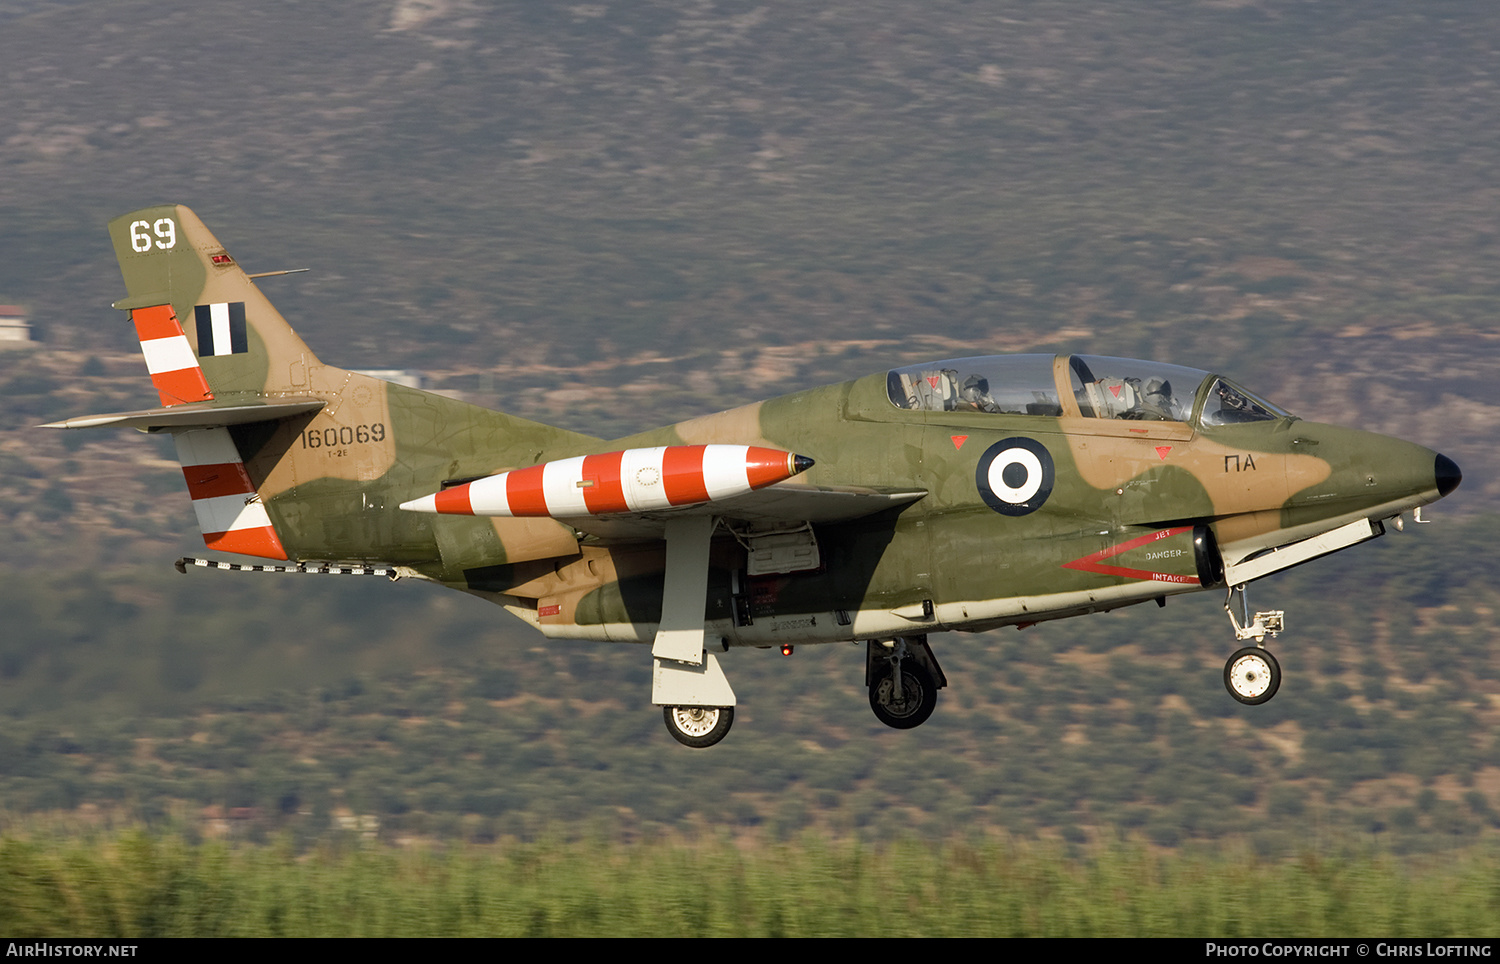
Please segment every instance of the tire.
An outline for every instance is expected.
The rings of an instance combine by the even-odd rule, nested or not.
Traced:
[[[1282,673],[1278,662],[1268,650],[1258,647],[1246,647],[1237,651],[1229,657],[1224,669],[1224,681],[1226,689],[1235,700],[1246,705],[1260,705],[1274,697],[1279,689]]]
[[[663,706],[664,721],[669,732],[679,742],[692,748],[704,748],[716,744],[726,736],[733,723],[734,707]]]
[[[888,672],[876,679],[870,688],[870,705],[876,717],[887,726],[899,729],[910,729],[919,726],[931,716],[937,704],[937,689],[929,672],[911,660],[904,660],[901,668],[903,697],[899,705],[891,700],[894,688],[892,675]]]

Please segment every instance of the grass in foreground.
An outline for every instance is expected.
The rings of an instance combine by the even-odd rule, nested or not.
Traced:
[[[1197,936],[1369,935],[1439,937],[1500,935],[1500,861],[1485,847],[1436,861],[1374,855],[1260,860],[1237,848],[1197,854],[1162,854],[1129,844],[1097,847],[1077,858],[1041,844],[900,842],[881,848],[814,838],[744,851],[729,842],[569,843],[507,844],[434,853],[371,847],[325,847],[301,856],[278,846],[228,846],[135,830],[89,838],[15,834],[0,837],[0,932],[32,936]]]

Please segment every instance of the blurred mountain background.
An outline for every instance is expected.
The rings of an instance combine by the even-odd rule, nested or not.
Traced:
[[[986,827],[1073,840],[1136,831],[1163,845],[1249,833],[1270,851],[1316,835],[1354,835],[1420,849],[1492,838],[1500,821],[1500,667],[1494,567],[1500,508],[1499,327],[1500,7],[1471,2],[1323,4],[1246,0],[1081,2],[514,2],[365,0],[340,4],[0,1],[0,301],[25,309],[37,344],[0,351],[0,808],[11,814],[68,811],[149,819],[235,811],[256,833],[370,814],[387,834],[525,834],[553,820],[640,827],[942,835]],[[1264,708],[1237,707],[1217,678],[1233,640],[1216,597],[1002,633],[934,639],[952,683],[931,723],[914,733],[886,732],[867,712],[855,649],[732,654],[728,668],[745,704],[730,741],[704,755],[672,745],[649,703],[649,661],[638,649],[547,643],[478,601],[405,584],[170,571],[176,556],[203,551],[166,442],[129,433],[39,432],[44,420],[155,404],[127,317],[108,305],[124,292],[103,225],[129,209],[175,201],[192,206],[248,270],[312,269],[262,286],[316,352],[339,366],[421,370],[429,388],[607,437],[928,357],[1048,350],[1130,355],[1227,372],[1299,416],[1399,435],[1450,455],[1465,469],[1464,485],[1419,527],[1257,586],[1257,605],[1288,609],[1283,693]]]

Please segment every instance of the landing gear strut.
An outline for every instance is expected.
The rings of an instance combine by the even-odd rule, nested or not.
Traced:
[[[947,683],[923,636],[869,641],[867,652],[867,681],[871,708],[878,719],[887,726],[900,729],[910,729],[920,725],[930,717],[937,704],[937,690]]]
[[[714,745],[727,735],[732,725],[734,713],[733,707],[675,706],[663,706],[663,712],[667,729],[678,742],[693,748],[703,748]]]
[[[1224,668],[1224,681],[1226,689],[1235,700],[1245,705],[1258,705],[1266,702],[1276,695],[1282,680],[1281,668],[1275,657],[1261,645],[1267,635],[1274,637],[1284,630],[1284,611],[1261,611],[1251,616],[1245,584],[1230,587],[1224,606],[1239,641],[1254,640],[1257,645],[1240,648],[1230,656]],[[1236,616],[1234,606],[1235,596],[1239,597],[1241,616]]]

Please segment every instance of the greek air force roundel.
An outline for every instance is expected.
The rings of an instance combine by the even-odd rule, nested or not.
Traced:
[[[1054,466],[1049,451],[1040,443],[1030,438],[1015,437],[1002,440],[989,447],[980,458],[976,473],[976,484],[981,497],[990,508],[1009,516],[1026,515],[1041,507],[1050,495],[1054,485]]]

